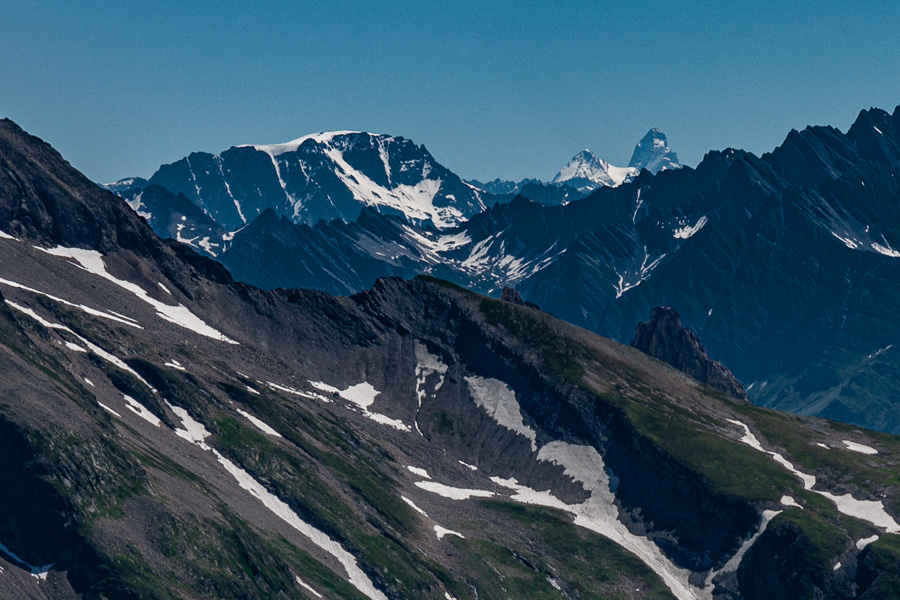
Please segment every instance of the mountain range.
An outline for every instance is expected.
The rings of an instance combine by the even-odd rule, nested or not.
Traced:
[[[584,196],[601,187],[615,187],[635,177],[643,168],[653,173],[668,169],[676,169],[681,167],[676,154],[668,145],[667,136],[657,128],[653,128],[636,144],[628,167],[616,167],[587,149],[578,153],[547,183],[537,179],[526,178],[519,182],[497,179],[484,183],[474,180],[469,180],[472,184],[489,193],[510,198],[520,194],[547,205],[562,204]],[[554,187],[562,190],[554,195],[550,192]]]
[[[827,126],[790,132],[780,147],[760,157],[737,149],[709,152],[696,168],[678,168],[662,134],[652,129],[638,145],[631,163],[662,169],[654,174],[646,169],[615,187],[602,186],[584,198],[535,203],[522,194],[509,201],[481,194],[486,209],[443,229],[371,206],[361,207],[355,220],[336,219],[301,225],[273,210],[237,232],[227,232],[184,196],[155,185],[128,188],[144,194],[132,205],[149,216],[156,231],[209,251],[238,279],[265,288],[313,288],[336,294],[351,294],[369,288],[379,277],[431,274],[479,292],[497,295],[503,286],[515,286],[524,297],[565,320],[626,343],[632,337],[634,325],[658,305],[672,306],[702,338],[711,355],[728,365],[758,404],[805,414],[817,415],[890,432],[900,432],[900,419],[893,390],[900,375],[900,329],[892,315],[899,311],[900,209],[897,175],[900,161],[900,111],[864,110],[846,133]],[[531,181],[522,187],[545,195],[550,189],[580,194],[573,188]]]
[[[46,144],[6,120],[0,122],[0,329],[0,581],[5,599],[336,598],[473,600],[496,598],[857,599],[896,599],[900,574],[900,438],[814,418],[780,413],[728,396],[643,353],[555,318],[536,308],[493,299],[431,277],[379,279],[370,289],[345,298],[311,290],[265,290],[235,281],[219,263],[174,240],[163,240],[119,197],[93,184]],[[657,190],[701,169],[641,175],[606,199],[646,190],[649,211],[658,207]],[[551,210],[523,200],[494,207],[494,219],[505,210]],[[842,231],[859,246],[852,255],[880,261],[883,253],[861,250],[861,234]],[[666,318],[668,335],[697,341]],[[588,205],[583,201],[556,208],[563,215]],[[718,215],[707,224],[689,241],[715,229]]]

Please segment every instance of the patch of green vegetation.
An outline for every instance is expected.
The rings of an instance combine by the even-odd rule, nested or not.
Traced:
[[[124,515],[123,506],[128,498],[146,491],[147,480],[143,471],[119,446],[102,435],[91,436],[74,434],[48,423],[42,432],[30,432],[29,436],[35,452],[35,460],[47,481],[64,497],[74,502],[78,509],[91,519],[102,517],[119,518]]]
[[[574,385],[582,386],[584,371],[583,361],[590,359],[592,355],[587,348],[570,340],[565,340],[558,336],[547,323],[537,317],[528,310],[503,301],[483,297],[480,304],[480,310],[489,324],[502,327],[524,344],[538,353],[543,369]]]
[[[680,463],[699,474],[713,493],[743,498],[749,501],[778,501],[783,494],[800,486],[798,479],[766,455],[740,443],[722,437],[711,431],[704,431],[701,425],[694,425],[682,417],[674,418],[666,405],[660,404],[650,407],[633,402],[626,402],[621,404],[635,428]]]
[[[178,597],[195,597],[222,600],[241,600],[247,598],[301,598],[302,593],[294,580],[290,567],[273,543],[259,536],[242,520],[225,507],[221,507],[221,516],[225,522],[216,522],[191,515],[180,517],[170,515],[158,521],[151,540],[168,562],[157,562],[150,577],[145,576],[146,568],[140,555],[133,551],[129,557],[117,557],[114,566],[132,586],[142,593],[161,596],[159,587]]]
[[[113,556],[108,567],[110,575],[101,587],[103,593],[98,597],[127,598],[138,598],[142,600],[174,600],[180,597],[183,592],[180,585],[174,579],[170,581],[156,573],[142,558],[139,552],[133,548],[129,548],[129,554],[118,554]]]
[[[370,442],[365,443],[346,428],[322,418],[314,418],[296,406],[291,406],[289,410],[283,410],[270,399],[266,391],[256,394],[250,394],[243,388],[222,382],[221,387],[234,399],[247,405],[273,425],[289,440],[306,452],[339,479],[362,501],[376,510],[389,527],[408,532],[414,519],[411,510],[385,482],[391,479],[390,475],[384,472],[384,465],[394,463],[393,458]],[[247,428],[233,420],[226,419],[218,424],[226,427],[221,431],[223,443],[232,446],[239,444],[249,445],[260,443],[265,444],[266,452],[282,452],[287,460],[291,455],[255,431]],[[308,442],[298,428],[322,442],[322,448]],[[323,448],[335,449],[334,453]],[[244,440],[233,436],[239,434]]]
[[[847,482],[851,482],[868,491],[874,492],[872,485],[900,487],[900,471],[895,457],[881,454],[866,455],[839,447],[823,448],[817,445],[818,440],[810,436],[810,430],[799,417],[762,408],[748,403],[736,406],[737,410],[751,418],[767,441],[782,448],[806,471],[822,470]],[[878,442],[900,450],[900,445],[895,437],[865,432],[871,436],[877,436]],[[840,423],[829,422],[829,428],[843,433],[857,429]]]
[[[640,589],[642,598],[655,599],[672,598],[671,593],[661,579],[639,559],[609,540],[574,525],[568,517],[549,509],[493,500],[481,500],[481,505],[519,524],[530,535],[536,536],[542,547],[552,551],[537,557],[529,557],[525,563],[522,556],[518,557],[518,562],[534,570],[544,583],[548,583],[547,577],[558,579],[575,589],[579,598],[604,598],[625,597],[620,591]],[[495,547],[489,554],[497,559],[498,551]],[[559,594],[547,596],[559,598]]]
[[[301,462],[296,455],[234,419],[227,417],[215,421],[219,433],[210,441],[234,459],[294,509],[302,519],[326,533],[360,558],[360,564],[378,582],[403,597],[441,597],[443,593],[436,574],[441,569],[402,540],[415,529],[415,516],[391,485],[385,485],[392,477],[377,468],[373,461],[350,462],[334,453],[320,451],[316,461],[342,484],[363,505],[374,509],[374,514],[363,515],[355,511],[329,491],[330,487],[320,479],[313,464]],[[440,573],[445,579],[452,580],[448,573]]]
[[[851,546],[853,539],[840,527],[831,522],[813,510],[804,510],[796,508],[789,508],[774,518],[768,527],[779,527],[785,522],[791,522],[801,531],[796,543],[806,557],[806,562],[813,567],[830,570],[836,558]]]
[[[350,536],[363,553],[363,561],[385,587],[396,596],[407,598],[418,598],[429,597],[440,598],[443,594],[442,587],[432,571],[435,565],[395,536],[383,531],[376,535],[357,533]]]
[[[310,441],[307,437],[320,441],[324,447],[346,452],[351,456],[365,446],[349,429],[340,425],[323,413],[313,416],[292,399],[278,403],[270,397],[268,389],[262,387],[259,394],[252,394],[243,387],[223,380],[217,384],[231,399],[246,406],[263,418],[286,438],[309,455],[318,458],[324,451]]]
[[[565,597],[548,581],[548,570],[541,560],[530,553],[515,552],[507,546],[480,539],[469,539],[461,540],[454,537],[450,543],[459,549],[467,579],[472,579],[479,591],[479,596],[483,595],[490,598],[528,598],[532,600],[559,600]]]
[[[877,576],[859,598],[863,600],[900,600],[900,535],[892,534],[885,534],[869,546],[870,560],[874,562],[873,570],[877,572]]]

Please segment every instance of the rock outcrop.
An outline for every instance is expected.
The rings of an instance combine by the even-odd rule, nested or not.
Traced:
[[[513,288],[507,286],[503,288],[500,299],[503,301],[512,303],[518,305],[524,306],[525,303],[520,294]]]
[[[666,363],[715,389],[742,400],[749,400],[749,396],[742,385],[727,367],[709,357],[696,334],[691,330],[683,326],[676,311],[668,307],[656,307],[652,312],[649,322],[638,323],[634,339],[630,342],[631,346]]]

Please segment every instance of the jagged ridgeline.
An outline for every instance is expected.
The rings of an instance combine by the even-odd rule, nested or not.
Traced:
[[[460,219],[439,229],[425,223],[413,202],[404,216],[386,209],[387,190],[355,205],[358,217],[315,222],[277,207],[237,232],[220,227],[187,199],[198,192],[188,176],[171,190],[131,182],[124,187],[144,190],[141,198],[127,195],[160,234],[174,237],[218,258],[238,280],[265,288],[303,287],[344,295],[369,289],[379,277],[429,274],[496,297],[505,285],[517,288],[523,298],[568,321],[623,342],[631,340],[635,325],[657,306],[671,306],[700,337],[710,353],[730,368],[756,404],[833,419],[900,434],[896,388],[900,373],[900,250],[900,107],[891,114],[879,109],[864,110],[846,132],[819,126],[789,133],[780,147],[759,157],[737,149],[709,152],[696,168],[680,167],[661,132],[651,131],[642,139],[628,168],[612,167],[588,151],[578,154],[555,180],[559,186],[532,180],[478,184],[498,195],[477,193],[487,208],[480,213],[461,191],[449,193],[459,201]],[[328,142],[303,141],[296,152],[337,157],[339,135]],[[352,168],[381,174],[393,160],[373,159]],[[378,156],[378,136],[353,138],[373,157]],[[350,177],[331,162],[320,179],[327,190],[336,171]],[[274,174],[269,154],[257,149],[261,164]],[[210,182],[222,179],[213,165],[205,169]],[[285,198],[279,185],[269,199]],[[275,155],[282,163],[295,152]],[[166,183],[158,173],[149,183]],[[402,147],[387,146],[390,157]]]
[[[491,299],[430,278],[380,280],[369,290],[346,298],[298,290],[265,291],[234,281],[220,265],[173,241],[162,241],[120,198],[93,185],[44,143],[4,120],[0,125],[0,587],[3,598],[265,599],[276,598],[444,599],[527,598],[827,599],[896,597],[900,565],[900,439],[822,420],[779,414],[727,396],[634,349],[572,326],[534,308]]]

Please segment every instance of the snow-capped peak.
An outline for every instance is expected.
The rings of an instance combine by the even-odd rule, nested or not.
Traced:
[[[646,169],[653,173],[668,169],[675,169],[681,167],[676,153],[669,148],[665,134],[657,128],[653,128],[636,144],[629,166],[639,172],[642,169]]]
[[[245,144],[237,147],[252,147],[274,156],[289,152],[294,152],[306,141],[311,139],[319,143],[327,143],[332,141],[335,137],[358,134],[362,134],[364,132],[349,131],[342,131],[322,132],[306,135],[285,143],[263,145]],[[376,137],[383,137],[378,134],[367,134]]]
[[[585,149],[574,156],[560,171],[550,183],[557,184],[565,184],[583,191],[593,190],[603,186],[614,187],[619,185],[628,180],[636,174],[637,170],[627,167],[616,167],[593,154],[589,149]]]

